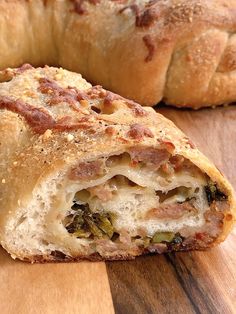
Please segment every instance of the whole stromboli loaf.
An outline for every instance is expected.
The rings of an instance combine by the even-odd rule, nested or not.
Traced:
[[[162,100],[168,104],[197,108],[230,103],[236,101],[236,0],[122,0],[0,0],[0,68],[15,67],[27,62],[39,66],[46,64],[51,65],[59,65],[70,70],[80,73],[87,79],[95,84],[99,84],[123,96],[134,100],[144,105],[154,105]]]
[[[85,258],[90,259],[129,259],[145,253],[160,253],[179,250],[206,249],[224,240],[232,227],[235,217],[235,203],[231,186],[209,160],[200,153],[192,142],[170,121],[150,108],[144,108],[134,102],[107,91],[98,85],[93,87],[78,74],[61,69],[48,67],[35,69],[27,65],[17,69],[9,69],[1,72],[0,97],[0,243],[13,257],[32,262],[55,261],[73,261]]]

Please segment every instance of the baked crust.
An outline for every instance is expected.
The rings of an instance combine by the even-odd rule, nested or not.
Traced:
[[[162,101],[175,106],[197,108],[231,103],[236,100],[235,82],[236,56],[236,0],[160,0],[156,1],[134,0],[115,1],[109,0],[61,0],[30,0],[26,1],[8,0],[2,0],[0,4],[0,21],[1,29],[0,44],[2,48],[0,52],[0,68],[15,67],[27,62],[36,66],[44,64],[57,65],[82,74],[88,80],[96,84],[100,84],[109,89],[144,105],[152,106]]]
[[[74,262],[89,261],[94,262],[103,261],[107,261],[130,260],[134,260],[137,256],[155,254],[160,254],[158,250],[151,252],[147,249],[143,249],[136,255],[127,254],[119,255],[115,255],[103,257],[98,253],[94,253],[90,255],[84,255],[74,257],[68,256],[59,251],[55,253],[53,252],[49,255],[38,255],[26,257],[19,254],[17,258],[23,261],[31,263],[56,263],[61,262],[65,263]],[[167,253],[177,251],[190,251],[195,250],[204,251],[216,245],[216,241],[215,243],[205,247],[201,247],[196,244],[192,244],[187,246],[179,246],[174,249],[170,249],[164,252]]]
[[[136,103],[109,92],[98,86],[93,87],[78,74],[61,69],[48,67],[35,69],[30,66],[25,66],[18,69],[9,69],[2,72],[1,77],[7,81],[0,85],[0,141],[1,145],[0,156],[0,238],[2,246],[15,257],[31,261],[51,261],[59,259],[57,255],[29,254],[20,248],[16,249],[11,242],[11,226],[18,218],[19,208],[24,209],[33,197],[39,199],[37,189],[51,178],[53,183],[54,176],[62,176],[71,168],[70,176],[74,176],[79,180],[84,180],[83,173],[77,165],[85,165],[85,170],[88,161],[91,168],[86,170],[89,180],[91,175],[90,170],[94,170],[96,174],[100,172],[91,161],[101,160],[105,156],[118,155],[128,150],[139,147],[153,150],[158,149],[161,154],[166,150],[175,155],[182,156],[195,165],[212,180],[227,198],[228,204],[224,212],[220,236],[206,244],[194,241],[176,246],[170,246],[167,251],[176,250],[203,249],[210,247],[224,240],[230,231],[235,219],[235,202],[232,189],[228,182],[216,168],[174,124],[150,108],[143,108]],[[103,258],[108,259],[124,259],[146,253],[144,248],[133,253],[109,255],[109,250]],[[72,261],[85,257],[89,259],[94,256],[76,253],[65,260]],[[52,205],[56,210],[59,204],[55,201]],[[155,247],[152,251],[161,253],[160,249]]]

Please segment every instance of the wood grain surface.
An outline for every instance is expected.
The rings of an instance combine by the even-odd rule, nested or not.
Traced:
[[[112,301],[105,264],[103,263],[94,263],[86,262],[66,264],[30,264],[12,260],[6,252],[0,251],[0,312],[2,314],[39,314],[53,313],[57,314],[70,313],[114,313]]]
[[[122,314],[145,313],[182,313],[186,314],[191,313],[236,313],[236,230],[234,230],[225,242],[212,250],[204,252],[176,253],[159,256],[147,256],[138,258],[134,261],[124,262],[89,263],[32,265],[12,260],[5,251],[0,250],[0,280],[1,284],[0,297],[0,314],[25,314],[70,313],[95,313],[99,314],[116,313]],[[182,110],[164,107],[157,110],[176,123],[219,168],[223,171],[236,189],[236,106],[231,106],[226,108],[206,109],[198,111]]]

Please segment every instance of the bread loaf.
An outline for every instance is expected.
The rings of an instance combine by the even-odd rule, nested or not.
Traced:
[[[24,0],[0,0],[0,68],[15,67],[27,62],[39,67],[44,64],[61,66],[65,68],[82,74],[86,79],[95,84],[100,84],[106,88],[145,105],[153,106],[161,101],[175,106],[197,108],[231,103],[236,100],[236,39],[235,35],[236,27],[236,0],[150,0]]]

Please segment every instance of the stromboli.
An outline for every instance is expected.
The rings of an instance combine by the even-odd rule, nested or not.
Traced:
[[[181,107],[187,106],[195,108],[231,103],[236,100],[235,84],[236,50],[235,32],[236,28],[236,0],[160,0],[156,1],[134,0],[115,1],[109,0],[21,0],[1,0],[0,5],[0,43],[1,47],[0,56],[0,68],[15,67],[27,62],[36,65],[59,65],[70,70],[80,73],[88,80],[96,84],[100,84],[111,90],[145,105],[154,105],[162,100],[169,104]]]
[[[151,108],[143,108],[137,104],[105,90],[98,86],[93,87],[77,74],[60,69],[47,67],[35,69],[28,66],[17,69],[9,69],[1,73],[0,96],[0,229],[0,240],[2,245],[13,257],[33,262],[54,261],[72,261],[84,258],[93,259],[128,259],[148,252],[159,253],[175,250],[206,249],[224,240],[231,228],[235,217],[235,205],[232,188],[210,161],[199,152],[191,141],[167,119],[157,113]]]

